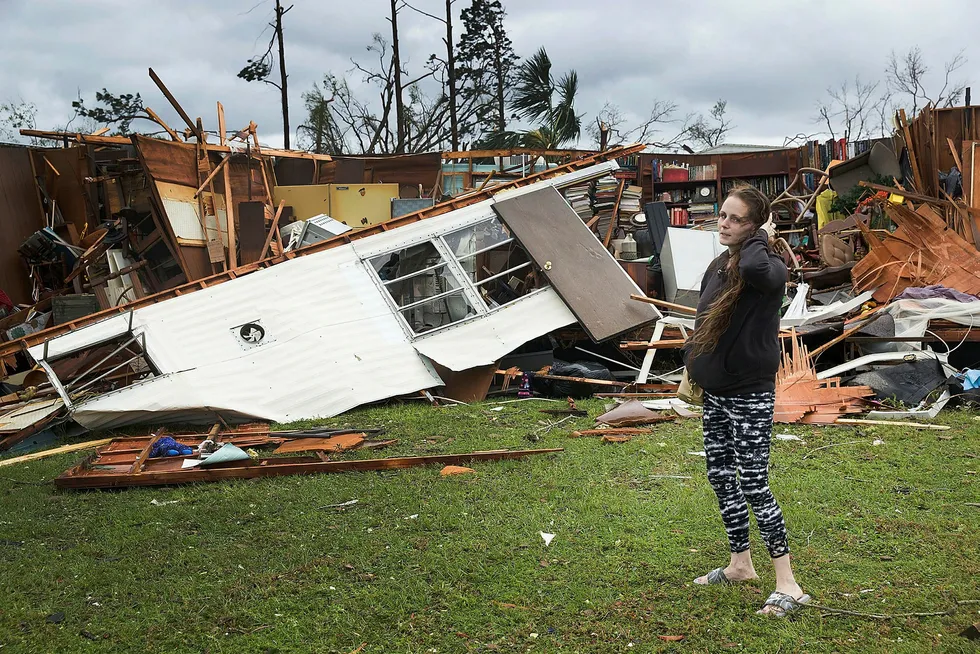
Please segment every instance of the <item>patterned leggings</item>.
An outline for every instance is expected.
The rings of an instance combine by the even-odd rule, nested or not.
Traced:
[[[782,513],[768,485],[768,470],[774,407],[774,392],[760,392],[727,397],[704,394],[703,428],[708,480],[717,496],[722,517],[729,540],[731,553],[749,550],[749,527],[748,504],[752,508],[763,540],[772,559],[789,553],[786,530]]]

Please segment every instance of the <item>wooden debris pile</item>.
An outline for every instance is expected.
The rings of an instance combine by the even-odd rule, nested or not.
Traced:
[[[777,375],[774,421],[784,423],[834,424],[841,416],[862,413],[865,409],[861,400],[874,395],[874,390],[865,386],[842,386],[840,378],[818,379],[805,344],[801,344],[794,333],[788,353],[784,344],[782,363]]]

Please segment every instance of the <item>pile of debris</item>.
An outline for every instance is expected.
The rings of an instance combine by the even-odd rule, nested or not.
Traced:
[[[640,190],[626,183],[619,166],[644,146],[619,146],[435,203],[439,182],[424,158],[371,163],[391,177],[369,180],[365,162],[260,147],[253,124],[227,139],[219,106],[219,143],[209,143],[200,121],[192,122],[154,76],[188,126],[182,137],[167,126],[171,139],[50,134],[79,144],[65,149],[20,151],[45,224],[25,237],[15,256],[29,263],[31,303],[0,321],[7,342],[0,342],[0,451],[63,423],[99,430],[140,423],[284,422],[337,415],[359,406],[400,397],[466,403],[499,394],[607,397],[669,412],[610,424],[609,429],[628,429],[692,414],[688,405],[658,405],[676,395],[681,348],[691,332],[702,272],[721,251],[714,220],[672,227],[667,202],[650,202],[632,217]],[[980,194],[975,193],[976,111],[966,108],[924,111],[889,140],[824,170],[800,167],[795,180],[773,200],[780,235],[777,245],[791,272],[780,335],[786,352],[778,378],[776,420],[830,425],[870,410],[869,419],[929,418],[980,377],[949,362],[972,351],[974,320],[980,316]],[[175,464],[146,462],[151,441],[119,441],[58,482],[65,485],[146,483],[200,473]],[[267,460],[234,466],[243,475],[284,474],[286,462]],[[303,460],[295,470],[319,470],[330,461]],[[586,189],[611,191],[594,209]],[[846,217],[827,210],[849,201],[855,208]],[[943,174],[943,144],[956,159]],[[610,238],[628,221],[627,238]]]

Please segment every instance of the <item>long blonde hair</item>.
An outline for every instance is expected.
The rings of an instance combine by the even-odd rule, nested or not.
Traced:
[[[691,352],[694,357],[713,351],[720,339],[729,327],[736,307],[745,285],[739,271],[741,251],[739,248],[728,260],[721,272],[725,278],[722,291],[706,310],[689,342],[692,347]],[[768,198],[754,186],[743,184],[735,187],[729,192],[727,197],[735,197],[745,203],[749,210],[746,218],[757,228],[768,220],[770,213],[770,203]],[[727,255],[722,255],[719,259],[724,259]]]

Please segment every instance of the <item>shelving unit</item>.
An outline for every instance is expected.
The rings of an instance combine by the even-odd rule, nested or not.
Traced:
[[[716,216],[725,193],[738,180],[747,182],[757,186],[772,198],[784,190],[800,166],[798,149],[793,148],[725,154],[642,154],[639,158],[638,170],[644,203],[657,200],[663,192],[671,192],[673,201],[665,203],[669,209],[712,204]],[[713,179],[695,180],[663,181],[660,174],[666,164],[672,163],[689,167],[714,166],[716,173]],[[691,195],[695,189],[706,186],[714,188],[712,195],[702,199]],[[698,214],[699,218],[691,217],[691,222],[703,221],[702,214]]]

